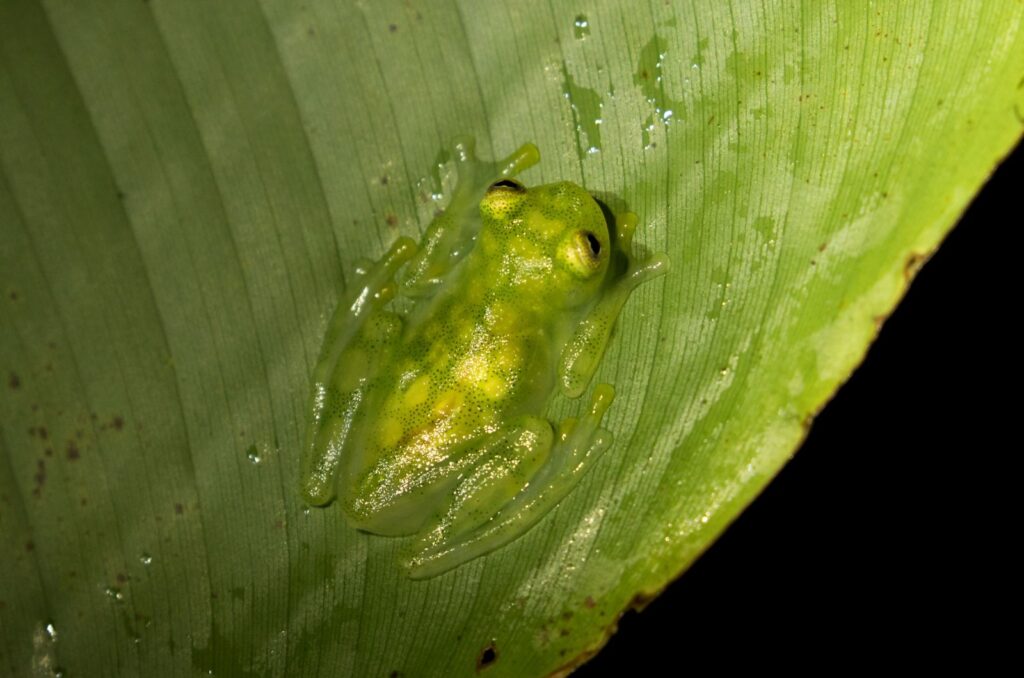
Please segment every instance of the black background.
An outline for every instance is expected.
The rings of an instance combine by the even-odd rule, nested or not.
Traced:
[[[769,486],[687,573],[640,613],[628,612],[607,647],[573,676],[692,674],[696,672],[770,668],[859,669],[986,667],[1008,659],[1010,666],[1021,666],[1019,561],[1013,555],[1022,532],[1009,512],[1020,483],[1014,471],[1022,445],[1014,426],[1019,420],[1019,335],[1016,273],[1024,267],[1016,243],[1024,223],[1019,205],[1024,187],[1024,145],[1002,164],[931,260],[922,269],[859,368],[817,418],[803,447]]]

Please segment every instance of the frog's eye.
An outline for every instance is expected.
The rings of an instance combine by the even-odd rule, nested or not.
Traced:
[[[505,190],[517,193],[522,193],[526,191],[525,186],[519,182],[513,179],[502,179],[490,185],[487,191],[488,194],[501,190]]]
[[[600,269],[602,258],[602,244],[597,235],[587,230],[580,230],[572,233],[560,250],[559,257],[573,274],[582,278],[588,278]]]

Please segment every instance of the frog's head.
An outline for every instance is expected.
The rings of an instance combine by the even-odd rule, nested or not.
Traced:
[[[568,181],[528,188],[514,179],[502,179],[489,187],[481,203],[482,219],[481,244],[490,260],[500,259],[500,267],[494,272],[502,281],[522,294],[527,294],[561,308],[575,307],[592,299],[600,292],[608,271],[611,249],[608,226],[604,214],[594,198],[581,187]]]

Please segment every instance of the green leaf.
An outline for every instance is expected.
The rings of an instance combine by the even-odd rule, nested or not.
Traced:
[[[1024,119],[1024,11],[1020,3],[631,3],[608,0],[562,3],[115,0],[99,2],[5,0],[0,6],[0,542],[5,555],[0,583],[0,671],[18,675],[164,675],[211,671],[216,675],[541,675],[576,664],[599,647],[624,609],[655,594],[701,553],[795,452],[813,416],[862,358],[882,321],[1000,158],[1018,142]],[[483,558],[428,581],[409,581],[395,566],[402,542],[349,529],[335,507],[308,511],[298,499],[297,468],[309,375],[328,315],[356,258],[378,256],[397,235],[419,235],[449,188],[446,143],[469,133],[488,158],[533,140],[543,160],[523,177],[529,183],[568,179],[641,216],[640,245],[672,257],[670,275],[642,287],[628,303],[599,375],[619,394],[606,419],[617,443],[571,495],[526,536]],[[574,411],[581,403],[560,399],[550,417]]]

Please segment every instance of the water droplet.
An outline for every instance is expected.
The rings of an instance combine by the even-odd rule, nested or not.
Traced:
[[[104,591],[105,595],[113,600],[118,603],[123,602],[124,596],[122,592],[119,588],[115,587],[107,587]]]
[[[143,552],[139,558],[140,563],[144,566],[149,566],[152,562],[152,556],[145,552]]]
[[[602,114],[603,102],[600,96],[595,90],[577,84],[569,72],[567,66],[563,63],[563,95],[569,101],[577,134],[578,143],[577,148],[580,161],[586,156],[600,152],[602,147],[600,126],[603,122]]]
[[[574,37],[578,40],[582,40],[590,35],[590,27],[588,19],[585,15],[580,14],[575,18],[574,25]]]
[[[52,642],[56,642],[58,638],[57,630],[52,622],[45,623],[44,629],[48,639]]]
[[[666,84],[663,80],[664,76],[663,66],[668,55],[667,46],[667,41],[659,35],[654,35],[642,49],[634,76],[633,81],[641,90],[646,100],[655,107],[655,117],[667,126],[672,120],[677,112],[685,118],[683,101],[672,99],[668,94]],[[646,142],[644,148],[648,147]]]
[[[654,144],[651,138],[651,133],[654,129],[654,125],[655,125],[653,116],[648,116],[641,126],[642,140],[643,148],[646,150],[652,148]]]
[[[252,464],[257,465],[261,462],[261,457],[255,443],[247,449],[247,458]]]

